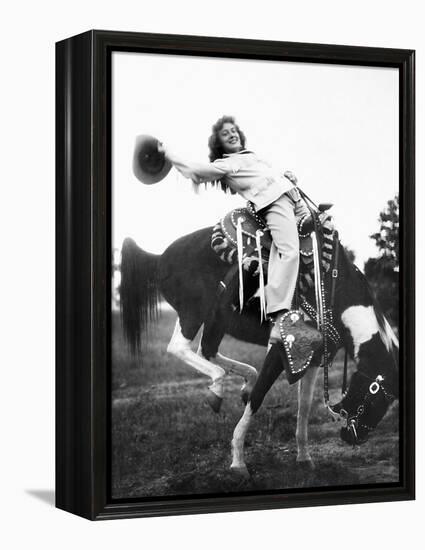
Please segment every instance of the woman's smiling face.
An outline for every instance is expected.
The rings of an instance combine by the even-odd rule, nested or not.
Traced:
[[[229,122],[225,122],[222,127],[218,133],[218,137],[221,144],[225,153],[229,154],[241,151],[242,147],[239,133],[234,123]]]

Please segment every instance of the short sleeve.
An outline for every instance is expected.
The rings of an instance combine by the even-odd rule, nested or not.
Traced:
[[[235,174],[240,170],[241,166],[241,165],[237,158],[233,158],[227,157],[229,158],[224,158],[216,159],[213,164],[227,173],[230,173]]]

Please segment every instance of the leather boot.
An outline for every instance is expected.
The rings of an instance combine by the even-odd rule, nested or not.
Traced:
[[[281,342],[281,337],[279,325],[279,321],[281,317],[284,313],[288,311],[288,309],[284,309],[276,312],[274,312],[270,315],[272,324],[272,329],[270,333],[268,346],[269,346],[274,343]]]

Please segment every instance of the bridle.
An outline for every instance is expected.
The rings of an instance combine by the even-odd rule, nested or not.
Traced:
[[[362,417],[365,411],[366,406],[371,403],[377,398],[379,393],[383,394],[385,399],[389,404],[395,400],[396,398],[388,389],[384,383],[384,377],[380,374],[374,379],[368,376],[364,373],[360,371],[356,372],[371,382],[366,393],[365,393],[361,402],[357,407],[355,414],[349,414],[346,409],[341,408],[339,412],[340,417],[346,420],[347,424],[346,427],[352,437],[354,447],[359,441],[357,429],[360,428],[364,428],[369,432],[375,429],[376,426],[371,426],[362,421]]]

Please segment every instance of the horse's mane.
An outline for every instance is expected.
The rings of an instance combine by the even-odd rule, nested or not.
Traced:
[[[344,248],[341,243],[339,243],[340,249],[340,253],[345,259],[346,263],[350,266],[357,278],[362,281],[371,300],[378,324],[380,336],[388,352],[393,353],[395,348],[399,349],[399,341],[392,328],[385,316],[381,307],[377,299],[374,291],[370,285],[366,277],[354,263],[350,261]]]

